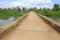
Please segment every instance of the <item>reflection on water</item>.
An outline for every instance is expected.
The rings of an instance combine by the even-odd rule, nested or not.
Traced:
[[[56,22],[60,23],[60,19],[56,19],[55,18]]]
[[[0,27],[14,20],[14,18],[12,17],[6,20],[0,19]]]

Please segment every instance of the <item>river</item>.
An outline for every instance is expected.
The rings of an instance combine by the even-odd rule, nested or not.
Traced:
[[[55,18],[56,22],[60,23],[60,19],[56,19]]]
[[[14,18],[12,17],[10,18],[5,20],[1,19],[0,20],[0,27],[1,27],[10,22],[14,20]]]
[[[1,19],[0,20],[0,27],[1,27],[10,22],[14,20],[14,18],[12,17],[10,18],[5,20]],[[56,22],[60,23],[60,19],[55,19]]]

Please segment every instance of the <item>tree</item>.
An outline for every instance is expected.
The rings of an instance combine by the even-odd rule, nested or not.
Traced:
[[[59,5],[59,9],[60,11],[60,7]]]
[[[8,10],[11,10],[11,8],[8,8]]]
[[[15,7],[16,10],[21,11],[20,7]]]
[[[0,9],[1,9],[1,8],[0,7]]]
[[[36,11],[37,9],[35,6],[34,8],[30,8],[27,10],[32,11]]]
[[[59,9],[59,4],[54,4],[53,10],[55,11],[59,11],[60,7]]]
[[[27,10],[27,8],[26,7],[22,7],[22,10]]]
[[[33,8],[30,8],[27,10],[32,11],[33,11]]]

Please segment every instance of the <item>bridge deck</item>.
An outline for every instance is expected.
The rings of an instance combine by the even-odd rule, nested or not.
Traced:
[[[60,34],[52,28],[49,24],[45,23],[43,19],[38,16],[33,12],[30,12],[26,19],[14,30],[7,33],[1,40],[60,40]]]

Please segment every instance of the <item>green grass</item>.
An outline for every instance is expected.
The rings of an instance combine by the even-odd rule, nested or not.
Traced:
[[[25,12],[21,12],[15,9],[0,9],[0,19],[7,19],[11,17],[17,18],[27,13]]]
[[[60,19],[60,11],[56,11],[50,10],[36,10],[34,11],[45,16],[55,19]]]

